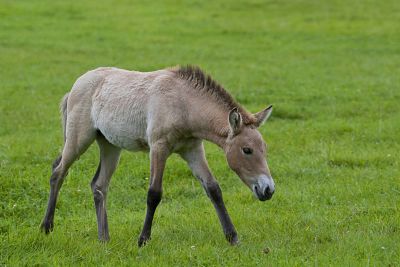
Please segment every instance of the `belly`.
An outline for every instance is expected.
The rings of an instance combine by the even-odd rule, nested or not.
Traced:
[[[112,135],[106,136],[105,134],[105,138],[112,144],[116,146],[133,152],[140,151],[149,151],[149,146],[146,140],[142,139],[127,138],[111,136]]]
[[[121,129],[116,128],[109,126],[98,127],[99,130],[110,143],[118,147],[131,151],[148,151],[149,147],[147,137],[141,134],[137,133],[137,131],[133,129],[125,131],[121,131]]]
[[[132,151],[139,151],[148,150],[148,139],[146,131],[147,129],[147,114],[146,110],[143,106],[132,101],[128,102],[120,101],[118,105],[107,103],[103,103],[100,105],[93,105],[92,118],[95,126],[111,144],[124,149]]]

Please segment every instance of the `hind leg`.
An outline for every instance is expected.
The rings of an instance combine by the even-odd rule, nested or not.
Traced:
[[[97,218],[98,228],[98,236],[99,240],[104,241],[109,241],[109,236],[108,225],[106,207],[106,200],[108,188],[111,177],[115,170],[117,166],[119,160],[121,149],[109,143],[103,136],[100,136],[96,139],[100,149],[100,162],[98,168],[94,177],[91,183],[95,206]]]
[[[62,154],[53,164],[53,169],[52,174],[50,180],[50,193],[46,213],[41,225],[41,229],[47,234],[53,230],[55,209],[58,195],[60,189],[67,174],[69,168],[77,158],[86,151],[86,150],[94,140],[96,135],[96,131],[91,128],[79,129],[69,129],[70,133],[66,140],[63,150]]]

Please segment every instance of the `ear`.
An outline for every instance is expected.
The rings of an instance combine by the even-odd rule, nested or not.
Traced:
[[[229,116],[230,131],[230,135],[234,136],[240,133],[242,124],[242,118],[240,113],[239,112],[237,107],[236,107],[230,111]]]
[[[255,122],[256,127],[258,127],[260,126],[268,119],[272,112],[272,105],[270,105],[270,106],[263,110],[255,114],[254,115],[256,119],[256,124]]]

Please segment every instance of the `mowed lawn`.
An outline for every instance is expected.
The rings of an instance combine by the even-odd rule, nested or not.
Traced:
[[[150,1],[4,1],[0,5],[0,265],[13,266],[19,265],[200,266],[280,266],[284,265],[355,266],[400,266],[400,6],[398,1]],[[273,117],[260,129],[269,146],[268,162],[276,184],[276,192],[271,201],[259,202],[227,165],[223,152],[214,144],[206,143],[208,161],[221,186],[227,208],[239,234],[240,245],[232,247],[225,240],[213,207],[200,185],[180,158],[173,155],[168,161],[164,179],[164,197],[156,213],[152,239],[146,247],[137,249],[137,240],[144,220],[149,172],[148,154],[123,152],[119,167],[112,179],[108,200],[108,210],[111,240],[108,244],[98,243],[95,210],[89,184],[98,164],[98,149],[95,144],[72,167],[61,191],[56,211],[54,232],[47,236],[38,231],[47,203],[51,165],[63,146],[58,104],[80,74],[99,66],[111,66],[146,71],[187,63],[199,65],[216,79],[248,110],[256,112],[270,104],[274,105]]]

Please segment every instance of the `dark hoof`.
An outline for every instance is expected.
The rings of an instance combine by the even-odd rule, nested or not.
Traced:
[[[139,247],[143,247],[150,239],[151,238],[147,236],[143,236],[141,235],[138,240],[138,245]]]
[[[237,238],[237,233],[235,232],[231,233],[229,233],[225,234],[227,240],[230,244],[234,246],[234,245],[238,245],[239,243],[238,236]]]
[[[54,227],[53,222],[44,221],[40,226],[41,231],[45,233],[45,234],[49,234],[49,233],[54,230],[53,229]]]
[[[109,242],[110,240],[111,239],[107,236],[105,237],[99,237],[99,242],[104,244]]]

